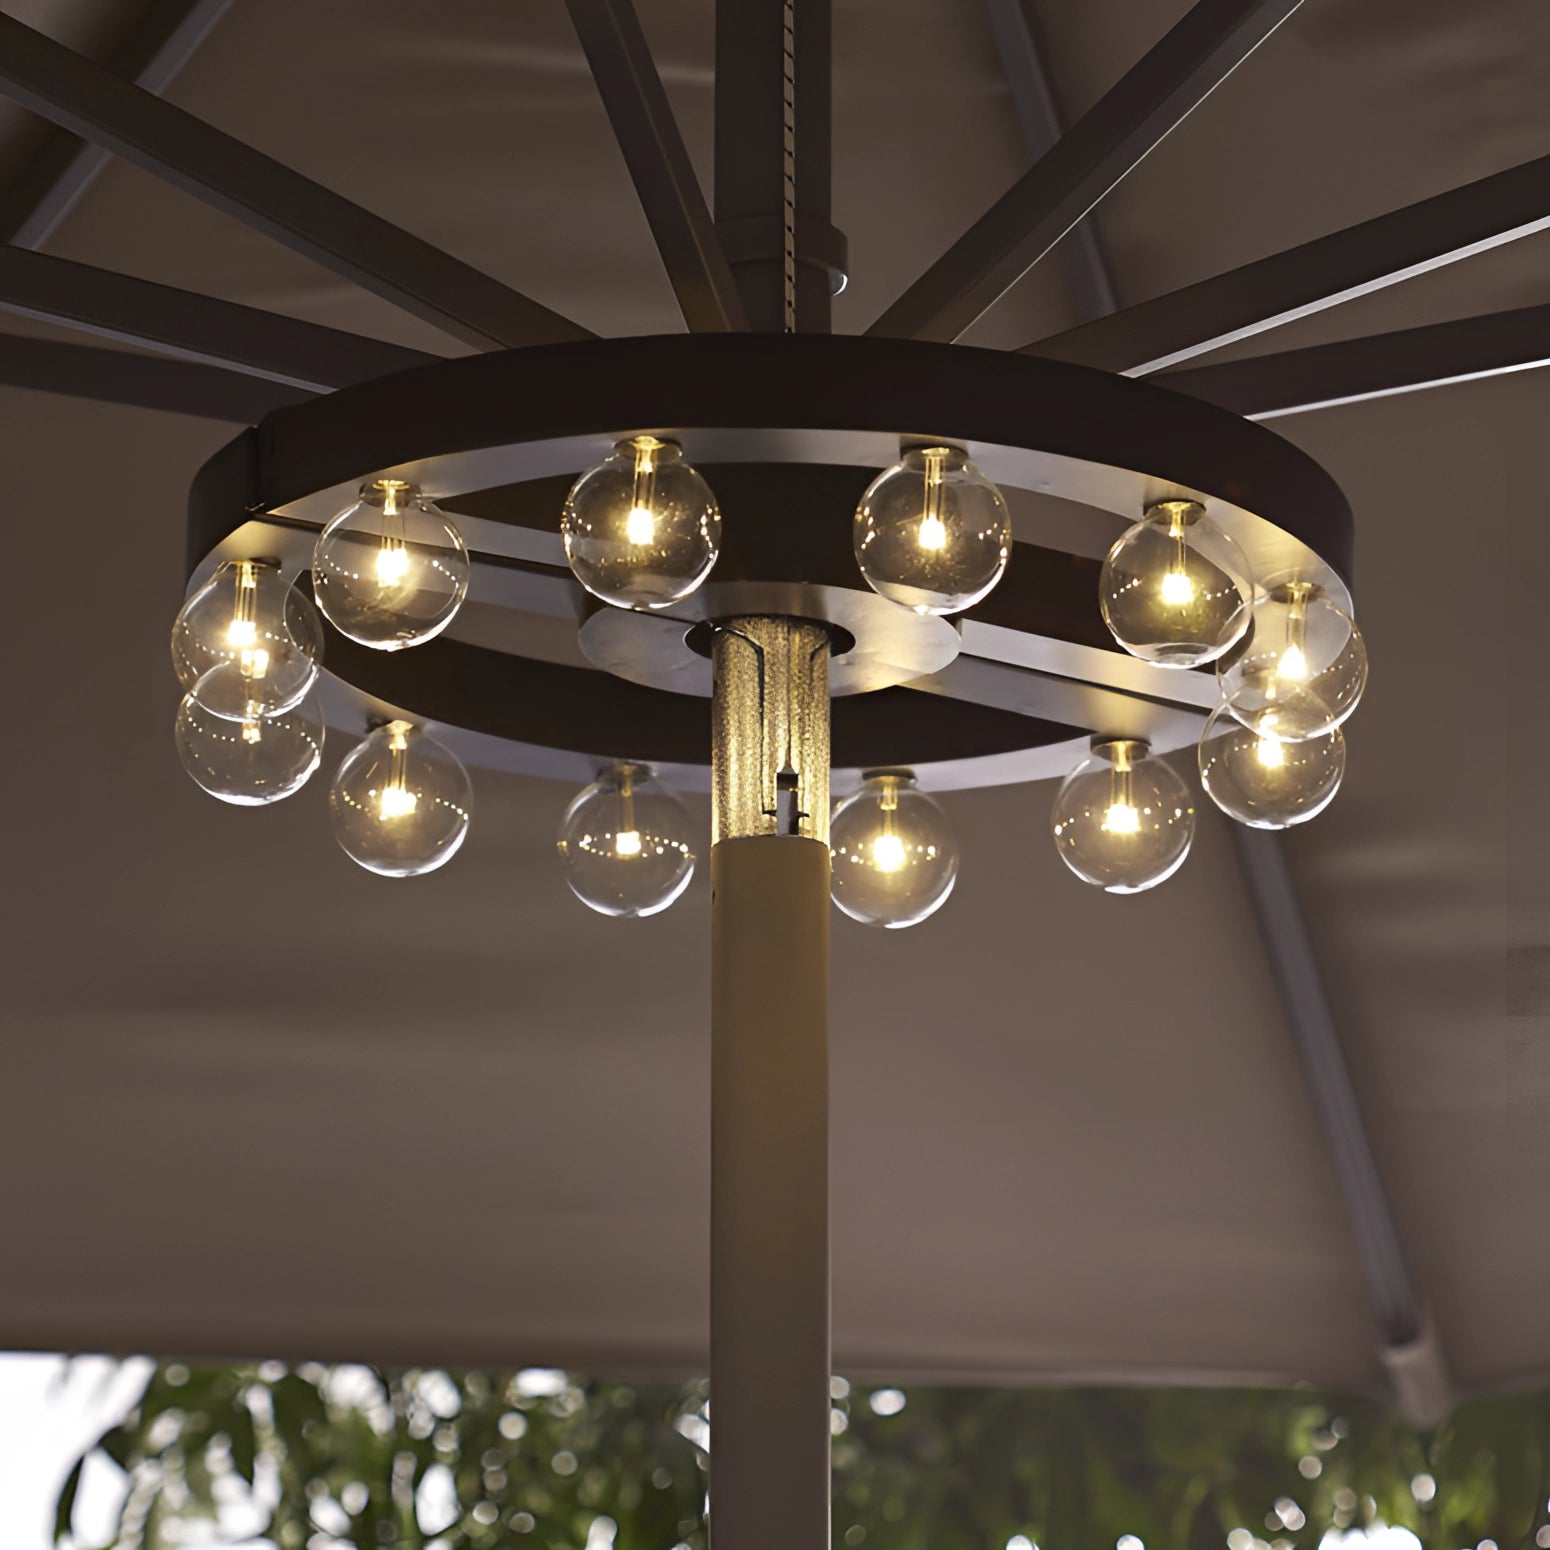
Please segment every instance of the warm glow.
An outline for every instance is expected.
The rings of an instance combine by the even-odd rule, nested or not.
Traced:
[[[226,633],[227,646],[240,655],[240,670],[246,678],[263,677],[268,667],[268,652],[257,647],[259,636],[255,615],[257,596],[258,567],[252,562],[238,562],[236,593],[232,617]]]
[[[874,838],[871,845],[872,861],[877,870],[886,873],[895,873],[902,869],[906,860],[906,851],[904,843],[898,835],[893,833],[883,833]]]
[[[378,797],[378,812],[380,821],[389,821],[412,816],[417,807],[418,794],[407,787],[407,763],[408,739],[411,729],[407,723],[396,722],[389,725],[389,777]]]
[[[656,521],[653,511],[646,507],[637,505],[631,508],[626,517],[626,538],[631,545],[649,545],[654,541]]]
[[[1187,573],[1179,570],[1169,570],[1161,579],[1160,590],[1162,601],[1169,606],[1180,607],[1187,606],[1195,600],[1196,590],[1193,582]]]
[[[1285,763],[1284,747],[1280,739],[1273,736],[1260,736],[1256,742],[1256,757],[1261,766],[1270,769],[1283,767]]]
[[[1114,802],[1108,807],[1101,827],[1107,832],[1117,834],[1135,834],[1141,831],[1141,816],[1139,811],[1133,804],[1122,802]]]
[[[925,486],[921,520],[917,534],[918,545],[922,551],[937,552],[945,550],[948,542],[948,533],[943,515],[944,489],[944,471],[949,455],[946,448],[929,448],[922,453],[925,466]]]
[[[1276,665],[1276,676],[1282,680],[1292,682],[1303,682],[1309,677],[1309,669],[1305,651],[1299,645],[1291,644],[1283,651]]]
[[[615,854],[620,857],[629,857],[638,856],[642,849],[642,837],[638,830],[631,829],[618,832],[615,836]]]
[[[259,719],[249,719],[243,721],[241,725],[241,738],[244,743],[252,745],[260,744],[262,737],[261,725]]]
[[[625,535],[630,545],[643,546],[654,544],[656,535],[656,518],[654,507],[658,456],[665,444],[652,437],[644,436],[633,440],[634,460],[630,509],[626,514]]]
[[[390,784],[381,791],[379,798],[379,817],[384,821],[412,815],[416,809],[418,801],[418,794],[404,787]]]
[[[376,580],[380,586],[395,586],[404,582],[410,567],[410,557],[406,548],[401,544],[385,538],[376,556],[375,569]]]

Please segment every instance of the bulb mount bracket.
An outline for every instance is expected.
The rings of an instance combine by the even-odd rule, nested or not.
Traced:
[[[1099,559],[1115,536],[1161,500],[1195,501],[1239,542],[1256,573],[1301,576],[1348,608],[1353,522],[1340,488],[1312,459],[1262,426],[1148,383],[1036,357],[912,341],[815,335],[705,334],[590,341],[484,354],[414,368],[277,411],[219,451],[198,474],[190,494],[187,565],[194,585],[221,559],[277,552],[291,574],[307,571],[312,538],[373,477],[411,481],[456,519],[474,559],[473,603],[442,641],[386,656],[329,636],[324,711],[347,727],[363,702],[432,724],[466,761],[565,779],[587,778],[600,757],[649,759],[673,785],[707,789],[709,665],[688,639],[702,622],[768,612],[823,621],[856,644],[834,658],[836,790],[845,790],[867,768],[907,766],[939,790],[1062,775],[1094,735],[1143,738],[1160,752],[1192,742],[1217,698],[1211,674],[1163,670],[1124,655],[1104,631],[1096,600]],[[722,553],[707,585],[661,614],[593,607],[566,569],[557,527],[570,482],[636,433],[676,440],[712,485],[724,514]],[[869,591],[855,566],[849,528],[859,493],[907,444],[957,444],[1010,496],[1018,537],[1006,576],[984,602],[954,620],[911,614]],[[494,633],[475,624],[495,610],[513,620]]]

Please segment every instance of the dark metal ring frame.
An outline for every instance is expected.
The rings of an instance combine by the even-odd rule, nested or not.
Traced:
[[[749,334],[646,337],[546,346],[472,356],[396,373],[270,415],[208,461],[191,489],[188,532],[190,590],[222,559],[277,554],[292,575],[307,571],[314,533],[352,501],[362,480],[387,475],[413,481],[457,519],[475,563],[469,598],[445,636],[407,652],[375,653],[329,631],[319,703],[331,726],[361,730],[374,715],[422,721],[472,765],[579,781],[618,756],[649,762],[680,789],[709,789],[709,669],[694,645],[707,620],[771,611],[827,620],[847,647],[834,663],[833,749],[837,790],[871,767],[908,766],[938,790],[1063,776],[1096,733],[1147,738],[1158,752],[1192,743],[1218,697],[1211,673],[1160,669],[1119,651],[1102,624],[1097,599],[1098,564],[1112,539],[1158,498],[1194,498],[1239,542],[1261,582],[1300,575],[1348,608],[1353,520],[1341,489],[1313,460],[1260,425],[1145,382],[1035,357],[885,338]],[[708,585],[665,616],[599,608],[569,576],[558,531],[564,490],[622,437],[644,433],[674,438],[713,485],[724,514],[724,548]],[[1017,538],[1006,577],[986,600],[955,620],[923,619],[871,593],[853,561],[849,525],[859,492],[911,440],[958,442],[1001,489],[1060,501],[1012,501]]]

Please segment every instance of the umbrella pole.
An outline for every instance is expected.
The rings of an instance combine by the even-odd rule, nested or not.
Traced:
[[[830,1532],[830,1344],[827,1021],[829,900],[827,635],[821,626],[780,619],[746,619],[728,625],[715,641],[712,921],[711,1531],[714,1550],[828,1550]]]

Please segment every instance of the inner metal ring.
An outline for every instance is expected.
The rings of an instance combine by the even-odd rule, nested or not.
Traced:
[[[946,618],[914,614],[872,592],[827,585],[745,581],[716,584],[713,580],[670,611],[646,613],[599,605],[592,609],[579,630],[578,642],[584,655],[597,667],[638,684],[706,698],[712,694],[712,662],[690,639],[695,627],[737,617],[780,616],[824,622],[848,638],[850,645],[830,655],[829,692],[835,698],[876,691],[942,671],[958,656],[962,640],[956,626]]]

